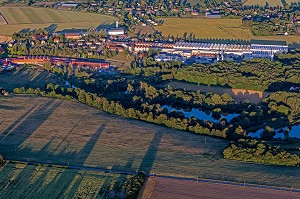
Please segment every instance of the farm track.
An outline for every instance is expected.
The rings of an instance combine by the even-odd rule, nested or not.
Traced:
[[[246,183],[242,183],[230,181],[226,181],[213,179],[199,178],[193,178],[171,175],[164,175],[152,173],[146,173],[147,178],[148,177],[156,177],[168,179],[172,179],[188,181],[196,181],[200,183],[209,183],[225,185],[232,185],[240,187],[245,187],[263,189],[275,190],[280,191],[284,191],[300,193],[300,189],[281,187],[263,185]],[[135,175],[139,173],[139,172],[134,171],[130,172],[122,170],[110,169],[97,167],[85,166],[79,166],[67,164],[61,164],[46,162],[33,161],[17,160],[13,160],[7,159],[8,162],[15,163],[27,164],[28,165],[38,166],[42,165],[48,167],[64,168],[69,169],[88,171],[95,171],[109,173],[127,175]]]

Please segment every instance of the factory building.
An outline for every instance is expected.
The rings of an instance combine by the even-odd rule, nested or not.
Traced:
[[[250,50],[252,53],[252,57],[255,58],[269,58],[273,59],[274,55],[277,54],[284,53],[288,52],[288,46],[286,42],[284,41],[274,41],[256,40],[251,40],[251,45]]]
[[[161,50],[162,53],[177,55],[184,57],[188,59],[195,59],[195,61],[203,63],[209,62],[210,63],[225,60],[230,60],[239,62],[245,59],[260,58],[269,58],[273,61],[274,55],[288,52],[289,48],[286,42],[278,41],[253,40],[249,41],[233,41],[215,40],[217,41],[197,42],[183,42],[181,41],[174,44],[169,43],[167,44],[163,43],[149,42],[134,42],[130,44],[134,52],[148,51],[150,48],[157,49]],[[173,58],[170,55],[169,58]],[[161,58],[158,57],[157,60]],[[168,58],[164,59],[167,60]]]

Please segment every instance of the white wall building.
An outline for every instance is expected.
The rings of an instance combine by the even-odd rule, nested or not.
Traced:
[[[125,31],[121,28],[110,28],[109,30],[108,28],[107,34],[111,36],[113,36],[124,35],[125,33]]]

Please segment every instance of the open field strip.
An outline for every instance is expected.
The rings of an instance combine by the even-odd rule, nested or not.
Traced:
[[[114,17],[110,16],[92,13],[73,11],[66,11],[58,10],[43,8],[21,7],[12,7],[7,6],[3,7],[0,7],[0,11],[8,23],[7,25],[0,25],[0,34],[7,35],[13,34],[14,32],[19,31],[25,28],[35,29],[38,28],[44,28],[53,24],[58,24],[58,30],[68,28],[88,28],[91,26],[98,26],[104,23],[111,23],[116,20]]]
[[[1,146],[0,153],[10,159],[51,163],[104,168],[110,167],[114,170],[131,171],[144,171],[157,174],[165,175],[189,177],[211,178],[243,182],[300,188],[300,168],[285,167],[239,162],[226,160],[221,157],[222,149],[227,146],[227,141],[212,137],[193,134],[135,120],[121,118],[82,104],[59,100],[29,96],[16,96],[6,98],[0,97],[1,110],[0,121],[0,142]]]
[[[279,40],[286,41],[289,43],[300,42],[300,36],[253,36],[249,28],[245,27],[242,27],[242,23],[241,19],[216,19],[194,18],[162,18],[164,21],[164,25],[155,27],[158,31],[162,31],[162,34],[166,36],[169,35],[177,36],[182,36],[186,31],[188,38],[190,33],[195,34],[196,38],[217,39],[235,39],[248,40],[252,39],[275,40]]]
[[[278,6],[283,6],[282,0],[248,0],[243,4],[246,5],[254,5],[265,6],[267,2],[269,5],[270,6],[275,6],[280,5]],[[285,0],[286,3],[290,5],[293,2],[300,2],[299,0]]]

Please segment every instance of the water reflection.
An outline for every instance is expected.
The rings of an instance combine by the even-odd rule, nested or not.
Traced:
[[[184,117],[191,118],[193,116],[198,119],[203,120],[205,120],[215,122],[219,122],[219,120],[214,118],[212,115],[213,114],[208,114],[203,111],[202,111],[198,109],[193,108],[189,111],[187,111],[183,109],[177,109],[172,107],[172,106],[165,105],[161,107],[164,108],[165,108],[169,111],[168,112],[174,111],[183,113],[186,116]],[[225,118],[228,122],[229,121],[235,117],[239,115],[240,114],[227,114],[225,115],[221,115],[221,118]]]
[[[289,137],[292,138],[300,138],[300,125],[296,125],[298,126],[293,126],[289,132]],[[260,135],[263,130],[264,129],[260,129],[255,132],[252,132],[248,133],[248,137],[249,136],[253,138],[260,138]],[[283,132],[277,132],[275,136],[273,137],[276,138],[284,139],[285,137]],[[281,129],[284,131],[288,130],[288,128],[286,127]]]

